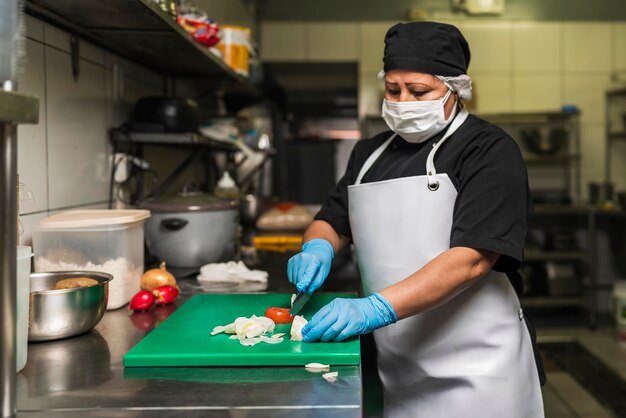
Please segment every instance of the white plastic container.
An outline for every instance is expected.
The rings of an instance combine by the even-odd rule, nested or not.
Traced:
[[[618,335],[621,340],[626,341],[626,281],[623,280],[615,282],[613,288],[613,292],[615,311],[615,317],[617,328]]]
[[[33,254],[30,246],[17,246],[17,316],[16,339],[16,367],[18,372],[25,367],[27,360],[28,332],[29,322],[29,304],[30,286],[31,258]]]
[[[57,214],[40,221],[33,234],[33,247],[35,255],[35,272],[60,271],[72,271],[79,270],[104,272],[114,275],[109,285],[109,295],[107,309],[117,309],[127,304],[135,293],[140,290],[140,281],[144,268],[144,221],[151,216],[148,210],[74,210]]]

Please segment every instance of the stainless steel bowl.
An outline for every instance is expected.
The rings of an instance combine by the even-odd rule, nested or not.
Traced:
[[[43,341],[52,340],[74,336],[90,331],[99,322],[106,310],[108,299],[108,283],[113,279],[112,275],[105,273],[85,271],[67,271],[57,272],[31,273],[30,280],[29,329],[28,337],[29,341]],[[56,283],[63,279],[80,277],[92,278],[100,283],[91,286],[68,289],[54,290]]]

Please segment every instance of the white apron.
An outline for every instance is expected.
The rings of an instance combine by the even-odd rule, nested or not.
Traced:
[[[520,303],[506,275],[493,270],[464,291],[440,306],[374,331],[378,354],[378,369],[384,388],[384,413],[386,418],[469,418],[535,418],[544,416],[540,385],[530,337],[520,309]],[[454,120],[443,138],[434,146],[428,157],[425,175],[361,184],[362,178],[394,138],[390,138],[370,156],[362,168],[354,185],[349,186],[349,218],[357,257],[366,297],[408,277],[438,255],[449,248],[454,206],[457,192],[446,173],[435,173],[434,158],[437,149],[468,118],[467,110],[463,109]]]

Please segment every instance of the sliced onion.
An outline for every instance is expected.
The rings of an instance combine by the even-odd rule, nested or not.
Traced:
[[[259,337],[262,342],[265,342],[271,344],[275,344],[279,343],[283,341],[283,338],[281,337],[277,337],[271,336],[273,337],[269,337],[262,335]]]
[[[302,341],[302,332],[301,334],[302,328],[309,322],[302,316],[296,315],[293,320],[291,329],[290,333],[292,342],[293,341]]]
[[[337,381],[338,373],[337,371],[333,372],[329,372],[322,375],[323,378],[327,381],[331,383],[333,383]]]
[[[244,346],[253,346],[261,342],[261,340],[262,339],[254,337],[256,338],[250,338],[242,339],[240,340],[240,344]]]
[[[224,332],[226,328],[225,326],[217,326],[215,327],[214,327],[211,333],[212,336]]]
[[[272,338],[279,338],[284,336],[286,334],[284,333],[276,333],[272,335]]]
[[[323,364],[319,363],[309,363],[304,366],[307,371],[314,372],[324,372],[324,371],[328,372],[330,369],[330,365]]]

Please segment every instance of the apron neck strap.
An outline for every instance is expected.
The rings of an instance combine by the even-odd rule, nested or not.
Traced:
[[[438,186],[438,183],[435,177],[436,173],[434,162],[434,158],[437,151],[441,146],[465,121],[470,114],[464,106],[454,119],[443,137],[436,143],[434,145],[428,156],[426,164],[426,173],[428,177],[428,186],[430,190],[437,190]]]
[[[387,139],[381,146],[374,151],[366,161],[360,171],[356,180],[354,184],[356,185],[360,184],[364,176],[369,170],[371,167],[384,151],[397,135],[395,132],[394,134]]]

